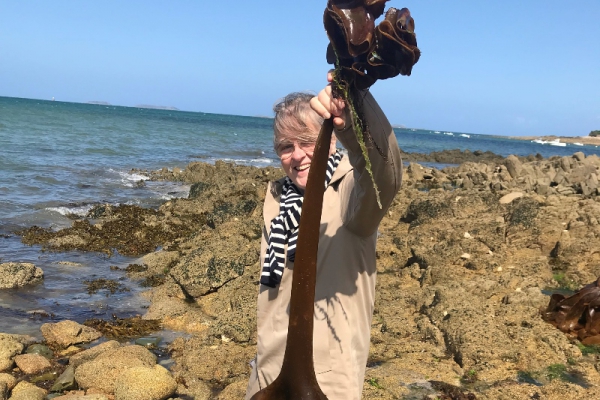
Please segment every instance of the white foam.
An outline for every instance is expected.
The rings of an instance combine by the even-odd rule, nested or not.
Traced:
[[[127,187],[134,187],[138,181],[146,181],[150,179],[150,177],[142,174],[136,173],[132,173],[121,171],[116,171],[111,169],[110,171],[115,172],[120,176],[122,184]]]
[[[84,205],[86,206],[67,207],[63,206],[59,207],[49,207],[45,209],[52,212],[56,212],[64,216],[70,215],[85,216],[93,207],[93,205]]]

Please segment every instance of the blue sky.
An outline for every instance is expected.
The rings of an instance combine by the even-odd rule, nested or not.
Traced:
[[[174,106],[182,110],[243,115],[272,115],[271,107],[277,99],[292,91],[320,89],[325,83],[326,70],[325,51],[328,41],[322,25],[322,16],[327,0],[283,1],[246,0],[220,1],[63,1],[2,0],[0,4],[0,96],[6,96],[79,102],[100,101],[129,106],[144,104]],[[462,1],[390,0],[386,7],[409,8],[416,22],[416,32],[422,56],[412,75],[376,82],[372,91],[392,123],[417,128],[486,134],[586,136],[591,130],[600,129],[600,0],[569,2],[549,0]]]

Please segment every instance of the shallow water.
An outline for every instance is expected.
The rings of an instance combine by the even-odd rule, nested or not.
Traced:
[[[82,216],[95,205],[101,203],[139,205],[143,207],[157,207],[168,199],[187,196],[189,187],[172,182],[152,182],[144,175],[133,173],[131,169],[150,170],[163,168],[184,167],[191,161],[213,162],[218,159],[256,166],[278,165],[272,147],[272,119],[264,118],[46,101],[0,97],[0,262],[30,262],[43,269],[45,278],[42,283],[15,290],[0,290],[0,332],[25,333],[40,337],[39,326],[45,322],[71,319],[81,322],[88,318],[111,318],[113,313],[123,317],[144,313],[147,302],[138,295],[142,290],[137,283],[125,278],[125,271],[111,270],[110,266],[125,267],[137,260],[117,255],[110,257],[103,254],[76,252],[58,253],[41,251],[38,246],[24,246],[14,232],[34,225],[57,230],[71,225],[70,213]],[[590,146],[555,147],[499,137],[472,134],[468,138],[455,132],[451,135],[416,129],[394,129],[403,151],[425,153],[452,149],[492,151],[505,156],[511,154],[569,155],[581,150],[588,154],[600,154],[600,149]],[[87,293],[84,279],[119,279],[130,291],[108,295],[102,291],[91,295]],[[430,163],[426,164],[440,168],[447,165]]]
[[[117,254],[111,257],[98,253],[72,252],[42,252],[38,246],[25,246],[20,243],[20,237],[14,236],[0,238],[4,248],[2,262],[13,260],[17,255],[20,262],[31,262],[44,271],[44,278],[43,282],[16,289],[5,289],[0,291],[0,332],[27,334],[41,339],[39,328],[45,322],[56,322],[66,319],[74,320],[81,323],[90,318],[111,319],[113,314],[121,318],[142,314],[148,302],[138,295],[143,289],[137,282],[127,279],[124,271],[109,268],[114,266],[124,269],[131,263],[135,262],[136,258],[124,257]],[[111,294],[105,289],[93,294],[88,294],[87,287],[83,281],[101,279],[117,280],[127,290]]]

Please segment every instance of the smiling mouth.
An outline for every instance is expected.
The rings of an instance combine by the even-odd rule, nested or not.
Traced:
[[[294,168],[296,171],[300,172],[306,170],[310,167],[310,164],[306,164],[306,165],[299,166]]]

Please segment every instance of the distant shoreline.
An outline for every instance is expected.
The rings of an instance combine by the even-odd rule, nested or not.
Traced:
[[[549,135],[547,136],[510,136],[509,139],[526,140],[530,141],[535,140],[544,140],[546,141],[559,140],[559,142],[572,144],[577,143],[588,145],[600,145],[600,137],[585,136],[577,137],[565,137],[559,136]]]

